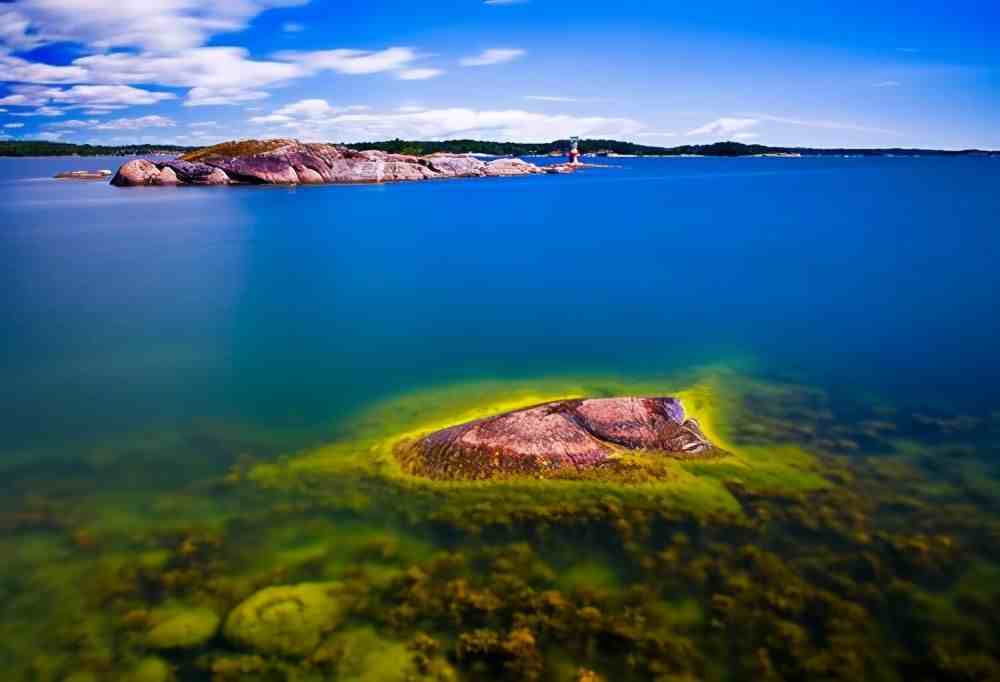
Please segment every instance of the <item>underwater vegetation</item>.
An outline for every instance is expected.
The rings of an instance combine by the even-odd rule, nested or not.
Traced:
[[[76,471],[22,478],[0,505],[0,664],[10,678],[41,682],[226,682],[535,680],[542,682],[753,680],[999,680],[1000,672],[1000,464],[995,457],[1000,427],[997,416],[904,411],[877,403],[841,403],[818,391],[714,370],[658,382],[558,379],[466,385],[404,396],[360,413],[326,445],[275,458],[270,437],[227,429],[197,440],[185,459],[210,447],[217,466],[156,486],[87,487]],[[405,473],[392,451],[397,443],[456,423],[557,398],[627,394],[676,395],[727,457],[693,461],[638,456],[611,471],[578,480],[433,481]],[[182,445],[168,437],[159,448],[176,457]],[[122,464],[137,450],[125,447]]]

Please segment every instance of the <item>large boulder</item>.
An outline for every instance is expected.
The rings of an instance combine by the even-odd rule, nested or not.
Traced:
[[[495,177],[505,177],[525,175],[540,173],[541,169],[534,165],[517,158],[503,158],[491,161],[485,164],[484,172],[486,176]]]
[[[225,638],[235,645],[248,648],[264,654],[292,656],[306,656],[315,650],[325,634],[337,627],[343,619],[344,610],[340,601],[340,585],[336,583],[304,583],[296,585],[269,587],[257,592],[236,607],[227,617],[223,630]]]
[[[206,185],[227,184],[229,179],[225,173],[216,167],[203,163],[180,160],[170,160],[160,163],[161,173],[165,173],[168,169],[173,172],[181,183]]]
[[[432,433],[414,442],[402,444],[397,452],[404,468],[410,473],[436,479],[485,479],[515,475],[536,476],[594,469],[613,461],[621,451],[646,451],[682,459],[713,457],[721,452],[706,437],[694,419],[687,419],[680,401],[670,397],[622,397],[555,401],[458,425]]]
[[[443,177],[479,177],[485,175],[485,163],[472,155],[459,155],[440,153],[436,153],[421,158],[423,162],[435,173]]]
[[[140,186],[154,184],[158,178],[160,173],[159,169],[153,162],[143,159],[133,159],[122,165],[111,181],[111,184],[117,186]]]

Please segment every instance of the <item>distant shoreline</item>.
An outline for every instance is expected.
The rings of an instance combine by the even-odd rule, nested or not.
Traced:
[[[656,147],[615,140],[584,140],[579,141],[580,152],[585,156],[608,157],[752,157],[760,156],[847,157],[952,157],[963,156],[1000,157],[1000,150],[945,150],[914,148],[819,148],[752,145],[729,141],[703,145],[686,145],[675,147]],[[398,140],[353,143],[342,146],[357,150],[376,150],[394,154],[423,155],[438,153],[487,155],[493,157],[527,156],[563,158],[571,145],[567,139],[544,143],[495,142],[475,140],[411,141]],[[8,141],[0,141],[0,157],[33,158],[68,157],[130,157],[175,156],[201,148],[196,146],[148,145],[99,146],[39,141]]]

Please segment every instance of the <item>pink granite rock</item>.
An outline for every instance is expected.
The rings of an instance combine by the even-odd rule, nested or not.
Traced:
[[[527,175],[542,172],[538,167],[517,159],[499,159],[486,163],[472,155],[437,153],[422,157],[371,150],[358,151],[332,145],[315,143],[301,143],[295,140],[281,139],[264,141],[246,141],[222,144],[190,155],[191,160],[180,159],[158,162],[135,160],[124,164],[112,183],[116,185],[149,185],[166,167],[172,170],[160,184],[222,184],[308,184],[331,183],[371,183],[420,180],[442,178]]]
[[[179,180],[174,170],[169,167],[163,167],[159,172],[157,176],[153,179],[152,184],[161,185],[175,185],[179,183]]]
[[[596,468],[609,463],[617,452],[624,450],[656,451],[670,457],[685,459],[710,457],[721,453],[701,431],[695,419],[686,419],[680,401],[667,397],[622,397],[612,398],[555,401],[466,423],[441,430],[402,446],[398,454],[403,465],[410,473],[437,479],[486,479],[500,476],[556,474],[564,470],[572,472]]]
[[[127,162],[121,166],[115,176],[111,179],[111,184],[117,186],[139,186],[152,184],[158,177],[160,173],[159,169],[153,162],[143,159],[134,159]]]
[[[495,177],[506,177],[535,174],[542,172],[537,166],[516,158],[504,158],[491,161],[485,164],[484,172],[486,176]]]

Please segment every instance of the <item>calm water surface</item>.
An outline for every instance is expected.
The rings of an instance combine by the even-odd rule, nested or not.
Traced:
[[[175,550],[161,525],[226,495],[208,484],[246,456],[265,459],[334,440],[366,409],[403,396],[482,381],[529,382],[555,377],[643,378],[719,368],[768,385],[798,386],[822,402],[782,416],[807,431],[848,429],[892,412],[897,440],[857,435],[825,449],[837,468],[922,452],[906,479],[924,481],[899,495],[929,501],[943,465],[926,448],[970,448],[957,481],[947,498],[982,526],[936,529],[974,555],[987,557],[997,534],[996,434],[1000,401],[997,294],[1000,283],[1000,158],[613,159],[614,167],[565,176],[348,187],[116,189],[103,182],[52,181],[57,170],[118,167],[122,159],[0,159],[0,377],[0,467],[6,521],[0,521],[4,547],[18,556],[1,585],[0,633],[51,646],[0,645],[0,661],[24,679],[111,679],[157,658],[180,680],[237,679],[204,657],[240,656],[219,638],[195,651],[152,653],[125,615],[179,601],[210,602],[222,613],[237,599],[196,588],[123,588],[130,596],[56,609],[53,596],[99,566],[120,578],[130,542]],[[670,597],[680,620],[669,627],[698,653],[695,663],[624,635],[597,654],[607,633],[587,644],[533,625],[539,660],[525,663],[508,640],[476,658],[458,638],[477,626],[512,638],[517,624],[471,618],[454,625],[395,623],[393,643],[423,628],[442,641],[436,660],[462,678],[572,679],[582,665],[614,679],[733,679],[773,672],[777,679],[829,678],[819,661],[838,636],[813,616],[782,615],[795,627],[755,645],[748,662],[723,671],[710,661],[727,646],[717,633],[732,625],[712,609],[718,585]],[[948,632],[948,654],[922,659],[934,647],[904,628],[877,625],[868,640],[898,647],[911,659],[863,658],[867,676],[888,679],[995,679],[1000,645],[986,615],[981,630]],[[525,542],[560,571],[575,571],[572,586],[643,586],[642,562],[591,566],[551,537],[543,543],[529,530],[477,545],[489,553]],[[900,544],[885,538],[875,585],[901,581],[938,595],[969,575],[885,566]],[[472,547],[474,540],[379,522],[375,525],[432,549]],[[290,540],[298,522],[253,533],[271,548],[311,546],[334,531],[316,526],[307,541]],[[341,659],[316,679],[389,679],[366,663]],[[892,601],[866,602],[845,587],[812,580],[885,624]],[[330,520],[344,538],[370,538],[373,515]],[[58,561],[79,566],[80,573],[30,579],[24,572]],[[314,679],[288,662],[256,673],[263,679]],[[638,538],[639,554],[663,553],[668,531]],[[947,617],[910,603],[905,613],[940,626]],[[897,479],[867,469],[856,476],[888,491]],[[341,575],[330,567],[290,572],[289,579]],[[229,516],[220,543],[229,548],[242,536]],[[391,627],[361,611],[357,619],[384,637]],[[561,587],[576,607],[601,601]],[[400,566],[418,564],[425,554],[400,550]],[[160,508],[150,504],[180,491],[189,496]],[[622,651],[661,666],[623,663]],[[978,597],[999,602],[996,581]],[[844,493],[871,499],[862,482]],[[1000,576],[988,562],[968,570]],[[87,621],[86,634],[60,630]],[[734,572],[737,559],[712,555]],[[769,663],[753,654],[772,646]],[[744,537],[737,546],[766,544]]]

